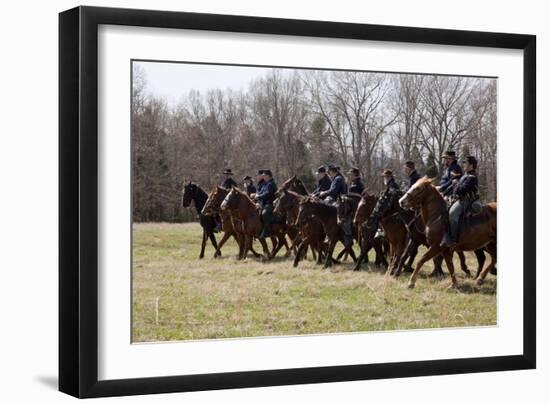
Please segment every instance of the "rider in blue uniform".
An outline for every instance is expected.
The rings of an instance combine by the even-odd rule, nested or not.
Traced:
[[[334,203],[340,195],[347,193],[347,185],[344,178],[336,166],[329,165],[328,169],[328,173],[331,178],[331,184],[328,190],[319,193],[319,197],[324,200],[328,203]]]
[[[452,193],[453,187],[453,181],[459,180],[463,173],[463,172],[457,161],[456,154],[454,151],[447,151],[441,156],[444,161],[445,169],[443,174],[437,187],[436,187],[444,196],[448,196]]]
[[[462,176],[458,182],[454,184],[452,192],[452,204],[449,210],[449,225],[441,244],[450,247],[456,246],[461,219],[466,210],[471,203],[479,198],[478,193],[478,181],[476,173],[477,165],[477,159],[473,156],[468,156],[463,162],[466,174]]]
[[[337,203],[338,197],[347,193],[348,191],[347,185],[344,178],[340,172],[339,167],[332,165],[328,165],[328,173],[332,180],[329,189],[320,193],[319,197],[323,199],[327,203],[333,205]],[[351,221],[344,221],[342,224],[342,229],[344,233],[344,245],[347,247],[351,246],[353,242],[353,231]]]
[[[405,175],[409,178],[409,181],[408,188],[411,188],[421,177],[421,176],[418,172],[415,167],[415,163],[410,160],[405,162],[404,167],[404,171]]]
[[[260,235],[260,238],[270,237],[272,233],[271,225],[272,221],[273,203],[276,198],[277,186],[273,178],[272,172],[268,169],[263,170],[263,178],[264,182],[258,190],[255,196],[256,200],[259,204],[261,209],[261,216],[263,225],[263,229]]]
[[[347,174],[349,175],[350,183],[348,189],[348,193],[358,194],[361,195],[364,189],[364,186],[361,180],[360,176],[360,172],[358,168],[353,167],[349,170],[348,170]]]
[[[392,170],[387,169],[380,175],[382,175],[385,187],[386,187],[379,197],[380,199],[384,197],[390,193],[395,193],[400,191],[399,185],[394,178]],[[378,228],[374,238],[380,238],[386,236],[382,228]]]
[[[319,196],[320,193],[329,189],[331,184],[331,179],[328,175],[325,166],[321,166],[317,169],[316,174],[318,179],[318,183],[317,187],[313,190],[312,195],[317,196]]]

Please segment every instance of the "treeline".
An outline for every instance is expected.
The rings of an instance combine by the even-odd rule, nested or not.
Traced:
[[[485,200],[496,200],[496,148],[497,108],[496,79],[439,76],[275,69],[261,78],[252,82],[247,90],[239,92],[216,89],[203,93],[191,90],[176,107],[149,93],[144,72],[134,65],[132,101],[133,217],[135,221],[194,221],[195,214],[180,207],[183,180],[195,180],[207,191],[221,181],[221,173],[226,166],[234,171],[238,183],[244,175],[253,175],[258,168],[270,168],[279,183],[296,173],[311,189],[315,183],[314,169],[321,164],[337,164],[343,168],[358,167],[367,188],[375,193],[382,188],[380,173],[385,168],[393,169],[398,181],[405,181],[401,169],[403,161],[413,159],[421,173],[436,177],[442,170],[440,156],[446,149],[454,149],[461,157],[474,154],[480,162],[478,171],[481,197]]]

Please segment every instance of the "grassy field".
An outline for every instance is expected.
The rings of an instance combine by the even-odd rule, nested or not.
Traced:
[[[267,264],[253,258],[242,261],[236,261],[237,245],[230,240],[223,249],[221,258],[213,259],[213,247],[208,244],[205,259],[198,260],[202,230],[198,224],[159,224],[133,224],[133,341],[137,342],[324,333],[492,325],[496,324],[496,277],[489,275],[481,288],[477,287],[458,270],[460,287],[457,291],[447,289],[451,279],[436,280],[424,278],[432,269],[431,263],[425,266],[414,290],[406,289],[408,273],[397,280],[387,277],[373,266],[365,266],[361,272],[351,272],[351,261],[324,271],[312,261],[302,261],[298,268],[293,268],[290,259],[278,257]],[[476,264],[474,255],[467,252],[468,266],[475,272]]]

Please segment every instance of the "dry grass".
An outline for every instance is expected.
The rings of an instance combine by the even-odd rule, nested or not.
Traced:
[[[213,247],[208,245],[204,260],[198,260],[202,230],[198,224],[162,224],[135,224],[133,230],[133,342],[326,333],[487,325],[496,325],[496,278],[490,274],[481,288],[475,287],[472,280],[464,278],[459,269],[460,290],[448,290],[449,279],[437,280],[421,277],[432,271],[431,263],[425,266],[414,290],[406,289],[407,274],[396,280],[387,277],[379,270],[369,266],[360,272],[351,272],[351,261],[334,267],[330,270],[323,270],[312,261],[301,262],[298,268],[293,268],[290,259],[277,258],[267,264],[250,257],[245,262],[236,260],[237,246],[232,240],[223,247],[223,258],[213,259]],[[470,270],[475,270],[476,262],[473,254],[467,253]]]

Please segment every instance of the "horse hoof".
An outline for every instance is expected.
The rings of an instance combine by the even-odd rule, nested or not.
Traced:
[[[455,283],[451,283],[448,287],[448,289],[457,289],[458,287],[459,286]]]
[[[481,286],[483,283],[483,279],[479,278],[476,280],[476,284],[477,286]]]
[[[445,274],[441,271],[433,271],[427,276],[430,278],[441,278],[445,276]]]
[[[407,286],[409,289],[413,289],[415,288],[415,284],[411,282],[409,282]]]
[[[467,270],[465,272],[464,270],[465,276],[466,278],[470,279],[471,277],[471,271]]]

